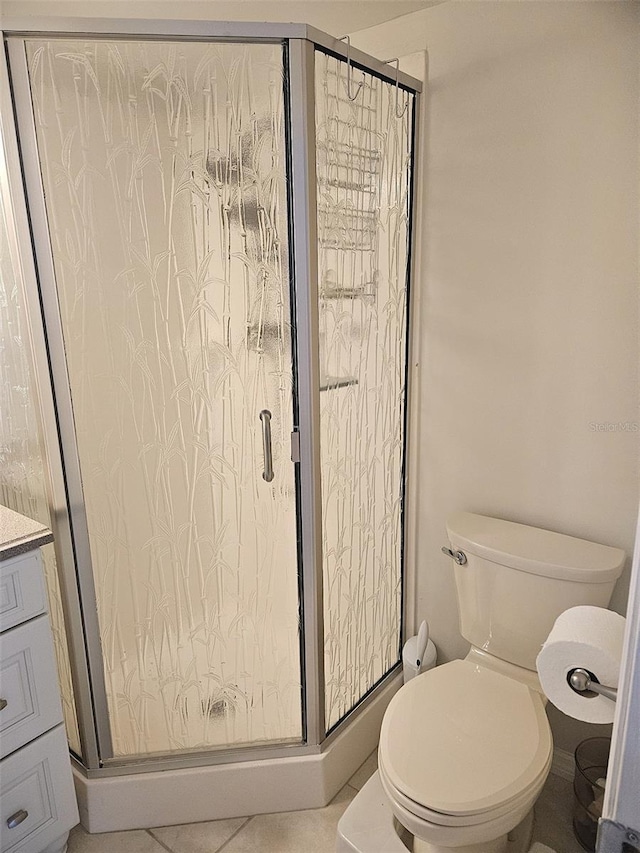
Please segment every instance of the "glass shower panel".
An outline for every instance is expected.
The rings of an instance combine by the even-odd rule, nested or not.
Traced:
[[[51,523],[38,414],[38,402],[31,357],[31,341],[27,325],[19,265],[11,246],[14,241],[10,239],[10,218],[2,195],[0,208],[0,504],[50,527]],[[53,543],[41,548],[46,579],[48,602],[66,730],[70,747],[80,757],[81,752],[60,588]],[[0,151],[0,170],[6,168],[2,151]]]
[[[325,654],[325,717],[329,730],[400,660],[402,576],[402,524],[408,255],[413,95],[317,50],[316,55],[316,114],[317,146],[322,507],[323,519]]]
[[[283,45],[140,41],[30,39],[26,42],[30,81],[88,526],[114,756],[301,739],[302,727],[295,481],[290,453],[293,401],[284,127]],[[271,411],[274,479],[265,481],[261,411]]]

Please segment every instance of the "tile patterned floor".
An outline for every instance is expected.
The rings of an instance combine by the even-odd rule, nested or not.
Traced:
[[[80,827],[74,828],[69,839],[68,853],[334,853],[337,823],[350,802],[377,767],[377,756],[374,751],[327,807],[321,809],[271,814],[146,830],[90,835]],[[547,845],[559,853],[584,853],[574,837],[571,825],[572,796],[572,783],[556,776],[550,775],[536,806],[536,821],[534,839]]]

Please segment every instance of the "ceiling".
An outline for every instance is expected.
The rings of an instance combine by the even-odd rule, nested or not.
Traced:
[[[3,18],[46,17],[169,18],[289,22],[307,23],[338,37],[348,33],[367,28],[430,6],[437,5],[443,0],[310,0],[184,0],[178,4],[173,0],[0,0]]]

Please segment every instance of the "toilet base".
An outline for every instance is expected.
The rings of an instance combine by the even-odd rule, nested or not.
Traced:
[[[509,833],[491,841],[452,848],[432,844],[418,838],[413,839],[412,853],[526,853],[531,843],[534,819],[533,810],[531,810],[520,824]]]
[[[413,836],[399,824],[392,812],[376,771],[358,793],[340,819],[337,829],[336,853],[408,853],[412,850]]]
[[[533,827],[533,810],[512,832],[498,840],[503,847],[492,847],[490,841],[485,845],[474,845],[455,848],[442,848],[414,838],[395,818],[381,784],[377,770],[359,792],[340,819],[337,831],[336,853],[525,853],[529,850]]]

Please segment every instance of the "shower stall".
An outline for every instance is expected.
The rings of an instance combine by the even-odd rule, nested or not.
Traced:
[[[420,84],[397,69],[305,25],[96,20],[33,23],[6,22],[2,91],[0,347],[0,502],[51,526],[56,539],[44,554],[66,724],[84,821],[94,832],[322,805],[372,749],[383,708],[398,685],[402,641],[409,297],[415,145]]]

